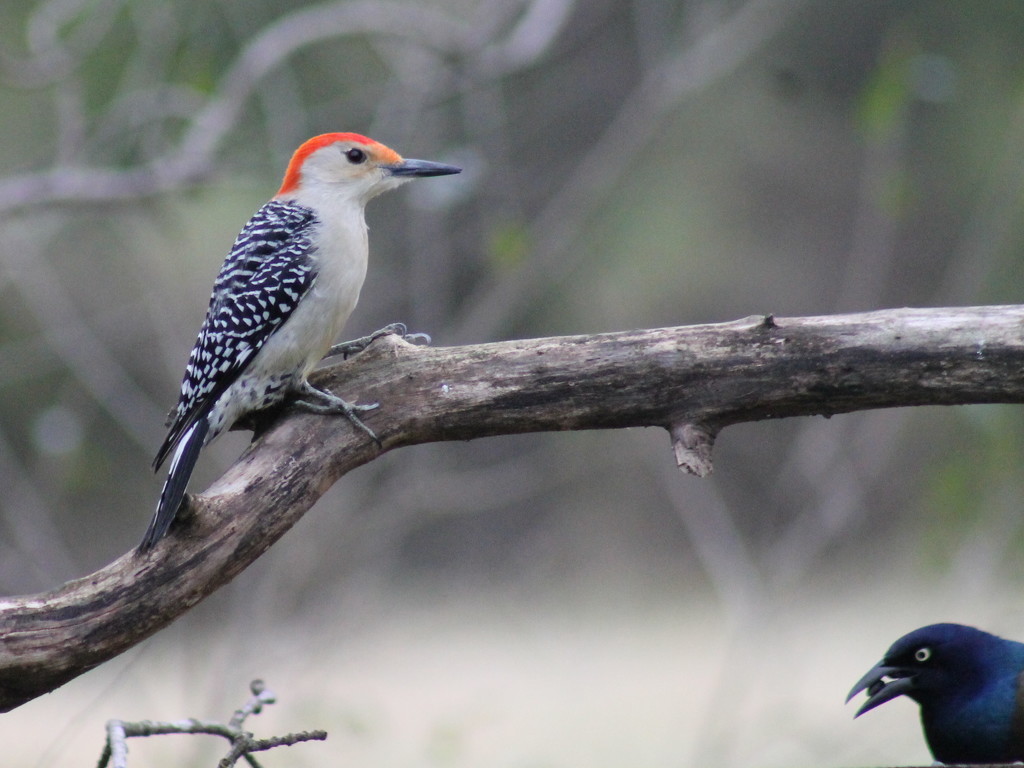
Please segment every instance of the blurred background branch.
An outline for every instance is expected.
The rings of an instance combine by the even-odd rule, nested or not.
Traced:
[[[441,345],[727,320],[760,312],[805,315],[896,307],[1020,302],[1024,9],[1017,3],[718,0],[451,0],[316,3],[275,0],[11,0],[0,6],[0,483],[0,592],[36,592],[95,569],[135,543],[160,486],[148,469],[218,267],[238,228],[277,186],[290,151],[309,135],[334,129],[364,132],[405,152],[464,165],[459,180],[397,194],[371,210],[371,273],[347,336],[402,319]],[[1024,534],[1020,521],[1021,414],[1008,405],[867,414],[736,427],[718,440],[715,478],[704,484],[678,477],[660,435],[536,435],[411,449],[350,474],[288,538],[224,592],[142,652],[148,660],[172,660],[190,636],[203,635],[210,686],[181,685],[219,712],[231,687],[219,675],[251,676],[238,646],[254,626],[301,627],[276,667],[265,644],[250,647],[252,666],[276,677],[309,678],[313,697],[351,723],[346,746],[379,765],[381,745],[411,744],[396,763],[491,764],[515,742],[523,762],[586,764],[842,765],[925,760],[916,732],[884,731],[893,716],[849,722],[838,704],[852,680],[825,683],[848,656],[852,679],[893,636],[938,619],[975,623],[1007,637],[1024,637],[1018,592]],[[469,650],[438,671],[439,700],[409,694],[407,659],[432,670],[427,652],[475,635],[466,624],[497,627],[484,644],[504,658],[481,669],[514,669],[493,708],[445,709],[445,696],[478,695]],[[125,663],[81,689],[80,719],[55,704],[69,728],[40,755],[18,719],[0,721],[4,744],[27,743],[16,764],[56,763],[89,727],[97,687],[142,710],[146,680],[162,665]],[[561,733],[496,739],[520,682],[533,679],[515,660],[555,658],[554,636],[581,651],[536,673],[565,683],[546,700],[565,701],[598,679],[606,692],[546,713]],[[655,667],[583,667],[604,651],[591,637],[628,644]],[[344,638],[319,649],[346,678],[326,696],[320,669],[283,668],[312,657],[312,637]],[[210,446],[196,484],[215,478],[245,445],[238,434]],[[532,657],[502,644],[525,635],[539,643]],[[174,711],[196,711],[193,701],[167,703],[167,680],[155,696]],[[397,700],[382,669],[406,673]],[[872,623],[850,613],[868,591]],[[632,744],[625,756],[594,730]],[[651,605],[640,618],[621,606]]]

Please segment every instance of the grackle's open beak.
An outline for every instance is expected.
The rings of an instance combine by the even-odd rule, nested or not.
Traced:
[[[866,690],[869,697],[855,714],[855,718],[886,702],[903,695],[907,694],[915,688],[915,682],[913,673],[902,667],[888,666],[883,661],[870,670],[853,686],[846,699],[847,703],[860,692]]]

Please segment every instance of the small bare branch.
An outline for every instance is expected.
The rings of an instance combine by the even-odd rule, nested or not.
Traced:
[[[670,431],[672,445],[677,465],[681,469],[702,478],[710,475],[713,469],[711,454],[717,432],[704,424],[682,422],[671,426]]]
[[[246,718],[252,714],[260,714],[264,705],[276,703],[276,695],[266,687],[261,679],[251,681],[250,688],[253,697],[241,708],[235,711],[229,723],[229,727],[240,729]]]
[[[251,765],[258,768],[258,764],[250,753],[258,751],[264,751],[280,746],[290,746],[306,741],[327,739],[327,732],[322,730],[305,731],[264,739],[255,739],[253,734],[242,729],[242,724],[248,715],[260,713],[264,705],[275,703],[276,695],[266,687],[262,680],[255,680],[249,685],[253,696],[245,705],[236,711],[228,724],[199,720],[193,718],[170,722],[148,721],[127,722],[113,719],[107,723],[107,740],[97,768],[127,768],[127,738],[174,734],[198,734],[221,736],[232,743],[226,756],[219,761],[218,768],[230,768],[243,756]]]

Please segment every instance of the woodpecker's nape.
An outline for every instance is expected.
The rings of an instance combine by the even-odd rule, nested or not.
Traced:
[[[171,528],[201,448],[245,414],[272,406],[297,395],[295,404],[315,413],[342,414],[376,441],[377,437],[356,414],[378,407],[378,403],[359,405],[312,386],[306,377],[328,351],[356,305],[366,272],[368,251],[364,210],[367,201],[414,178],[459,174],[460,168],[430,161],[405,159],[383,144],[355,133],[327,133],[308,140],[295,151],[277,194],[252,217],[239,234],[216,279],[207,313],[188,361],[176,409],[168,423],[169,430],[153,464],[156,470],[173,450],[170,470],[153,518],[138,550],[145,552]],[[335,349],[354,354],[384,333],[406,333],[403,325],[397,324]]]

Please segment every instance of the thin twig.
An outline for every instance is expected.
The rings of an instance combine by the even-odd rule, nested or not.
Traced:
[[[229,752],[218,763],[219,768],[230,768],[243,756],[253,768],[259,768],[259,763],[249,753],[259,751],[264,751],[281,746],[289,746],[307,741],[327,739],[327,732],[323,730],[304,731],[263,739],[256,739],[253,734],[240,727],[249,715],[260,713],[265,705],[275,703],[276,695],[260,680],[255,680],[249,685],[252,696],[243,706],[236,710],[228,724],[200,720],[192,718],[169,722],[143,720],[132,722],[111,719],[107,724],[107,738],[97,768],[127,768],[127,738],[174,734],[196,734],[220,736],[232,743]]]

